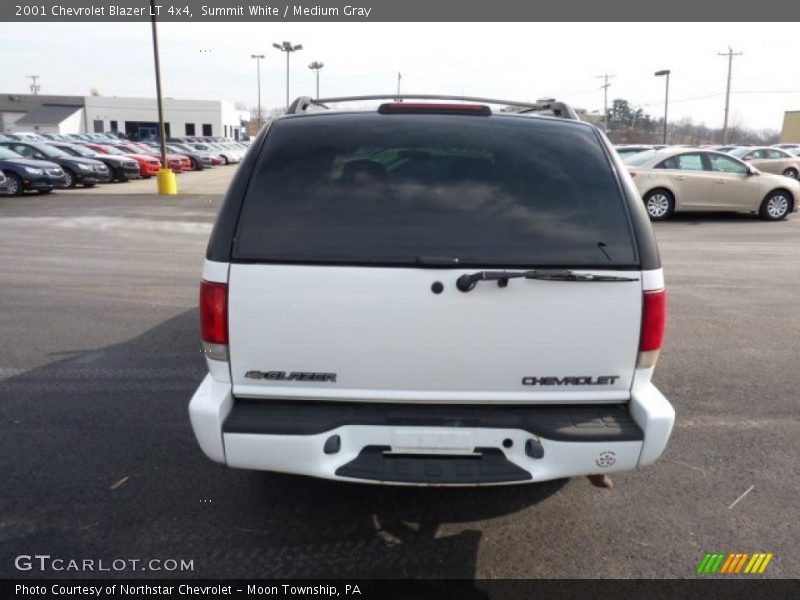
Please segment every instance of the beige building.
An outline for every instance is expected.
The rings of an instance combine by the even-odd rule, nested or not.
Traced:
[[[784,115],[784,120],[780,139],[782,143],[800,143],[800,110],[793,111],[786,111]]]

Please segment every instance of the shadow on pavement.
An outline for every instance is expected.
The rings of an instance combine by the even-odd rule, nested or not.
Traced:
[[[0,577],[187,576],[186,572],[124,570],[107,572],[17,572],[13,566],[13,556],[34,552],[75,559],[191,559],[193,577],[304,577],[471,578],[475,575],[482,535],[479,522],[530,509],[560,490],[566,481],[509,487],[453,489],[403,488],[340,483],[276,474],[234,470],[209,462],[197,447],[188,420],[187,401],[206,372],[198,341],[198,316],[193,309],[170,319],[128,341],[95,350],[74,352],[68,347],[55,354],[56,362],[0,380],[0,470],[3,474],[3,493],[0,498]]]
[[[667,220],[653,223],[656,226],[669,223],[680,223],[692,225],[699,225],[705,223],[743,223],[752,224],[753,221],[768,222],[761,219],[758,214],[730,212],[710,212],[680,212],[675,214]],[[795,214],[787,216],[788,217],[782,222],[799,217]]]

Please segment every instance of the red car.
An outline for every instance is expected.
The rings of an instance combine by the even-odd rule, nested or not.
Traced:
[[[192,166],[191,161],[187,156],[177,154],[167,153],[168,167],[176,173],[191,170]],[[133,142],[126,142],[115,145],[121,149],[129,149],[132,151],[157,158],[160,163],[160,152],[144,144]]]
[[[81,142],[82,144],[99,152],[112,155],[123,155],[129,157],[138,163],[141,177],[146,178],[157,175],[160,169],[160,161],[148,155],[122,150],[112,145],[88,142]]]

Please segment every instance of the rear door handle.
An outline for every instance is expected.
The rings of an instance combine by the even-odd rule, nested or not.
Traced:
[[[685,180],[688,178],[685,176],[676,176],[676,179],[681,180]]]
[[[725,180],[714,180],[715,183],[724,184],[728,182]]]

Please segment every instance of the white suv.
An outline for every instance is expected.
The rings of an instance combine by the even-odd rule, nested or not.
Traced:
[[[210,459],[230,466],[383,484],[468,485],[519,483],[632,469],[653,463],[665,449],[674,421],[674,409],[650,381],[664,335],[667,297],[657,247],[646,212],[630,176],[604,135],[562,103],[535,105],[469,98],[473,103],[433,103],[428,96],[423,103],[387,102],[375,110],[346,111],[316,110],[335,100],[300,99],[259,134],[232,182],[209,241],[200,294],[202,336],[209,372],[189,404],[190,419],[200,446]],[[520,114],[490,111],[491,103],[515,104]]]

